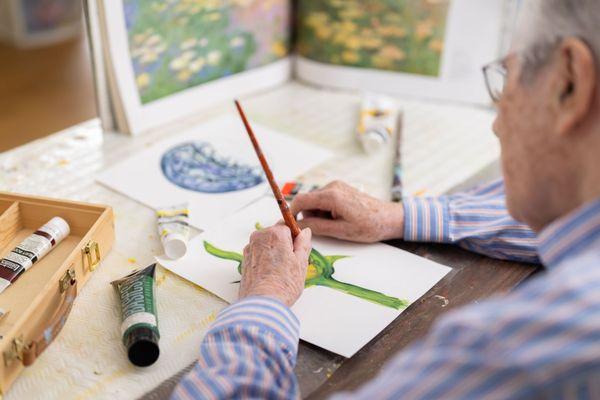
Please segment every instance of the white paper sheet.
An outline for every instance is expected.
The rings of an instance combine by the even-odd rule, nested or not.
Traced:
[[[389,305],[383,305],[324,286],[312,286],[306,289],[292,309],[301,321],[301,339],[346,357],[351,357],[396,318],[406,307],[396,309],[389,306],[394,303],[393,298],[410,303],[415,302],[449,272],[449,268],[387,245],[381,244],[362,245],[315,237],[312,247],[324,256],[347,256],[334,262],[333,279],[381,293],[377,298]],[[241,253],[257,221],[267,227],[281,218],[274,199],[266,196],[228,219],[214,229],[199,235],[190,242],[188,255],[179,261],[159,259],[160,264],[186,279],[201,286],[229,302],[237,301],[240,275],[237,262],[216,257],[205,250],[205,241],[222,250]]]
[[[269,189],[265,179],[260,184],[237,191],[217,193],[200,192],[179,186],[167,178],[161,165],[165,154],[170,150],[182,144],[194,142],[210,144],[219,157],[259,169],[259,162],[246,132],[240,119],[232,115],[224,115],[190,129],[179,135],[158,143],[99,175],[98,181],[134,199],[155,209],[169,205],[189,203],[191,224],[199,229],[206,229],[260,197]],[[281,181],[292,180],[298,175],[323,162],[331,156],[330,152],[314,145],[281,134],[273,130],[258,124],[252,123],[255,134],[276,178]]]

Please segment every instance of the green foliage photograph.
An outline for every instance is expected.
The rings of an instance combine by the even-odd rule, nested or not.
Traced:
[[[123,5],[132,65],[141,102],[145,104],[198,85],[265,65],[286,56],[289,51],[289,4],[286,0],[124,0]]]

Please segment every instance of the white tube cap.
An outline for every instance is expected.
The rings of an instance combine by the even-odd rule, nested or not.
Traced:
[[[386,142],[385,138],[379,132],[375,131],[369,131],[371,132],[366,132],[362,138],[362,144],[364,149],[368,154],[372,154],[378,152],[384,146]]]
[[[170,258],[175,260],[183,257],[187,252],[187,245],[188,239],[183,235],[178,233],[174,233],[167,236],[163,239],[163,245],[166,255]]]
[[[66,238],[70,233],[70,227],[69,225],[63,218],[59,217],[54,217],[46,224],[57,230],[59,236],[54,239],[58,242],[59,242]]]

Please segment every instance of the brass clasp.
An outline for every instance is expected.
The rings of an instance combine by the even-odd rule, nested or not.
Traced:
[[[65,272],[65,273],[61,279],[59,281],[59,290],[61,294],[65,292],[76,278],[76,275],[74,269],[70,268]]]
[[[82,250],[82,265],[85,271],[87,261],[87,267],[90,271],[94,271],[100,263],[101,257],[99,246],[97,242],[93,241],[89,241]]]

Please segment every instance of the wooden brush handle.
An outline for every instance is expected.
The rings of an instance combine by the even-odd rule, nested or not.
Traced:
[[[270,168],[244,112],[238,100],[235,100],[235,104],[246,129],[263,170],[278,204],[284,220],[290,230],[294,239],[302,232],[298,226],[297,222],[291,212],[277,184]]]

